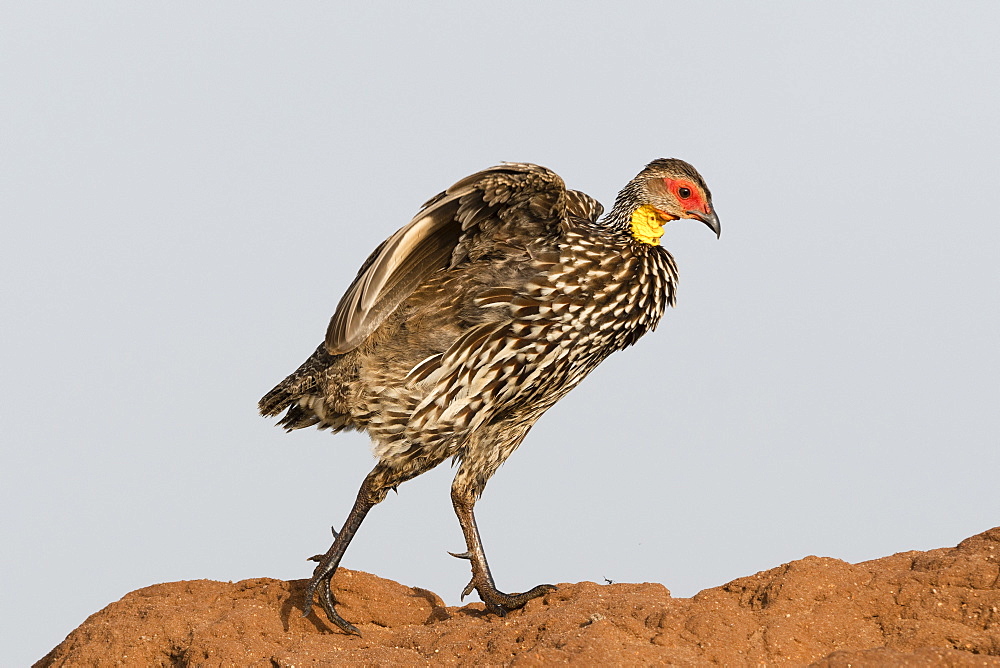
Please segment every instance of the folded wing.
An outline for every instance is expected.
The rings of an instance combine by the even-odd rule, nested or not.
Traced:
[[[567,190],[561,178],[547,168],[525,163],[504,163],[465,178],[427,202],[414,218],[380,245],[364,263],[355,279],[342,298],[329,324],[325,345],[330,354],[343,354],[357,347],[433,272],[449,268],[469,259],[471,249],[488,249],[493,245],[482,240],[503,241],[508,227],[516,227],[521,236],[526,232],[541,236],[559,233],[571,217],[597,218],[601,211],[600,203],[581,193]]]

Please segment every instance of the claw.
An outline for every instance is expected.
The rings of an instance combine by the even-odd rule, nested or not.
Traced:
[[[320,555],[315,555],[306,559],[309,561],[320,562],[325,558],[326,554],[318,554]],[[332,533],[335,540],[339,534],[335,527],[331,526],[330,529]]]
[[[474,584],[475,580],[473,578],[469,583],[463,590],[460,599],[461,602],[464,602],[464,598],[469,595],[473,592],[475,588]]]
[[[312,582],[307,586],[302,615],[303,618],[307,618],[311,614],[314,596],[314,585]]]
[[[452,556],[461,559],[471,560],[471,555],[468,551],[461,553],[455,553],[449,551],[448,553]]]
[[[360,630],[337,613],[330,588],[330,576],[323,576],[319,578],[314,578],[307,587],[306,596],[302,617],[308,617],[312,611],[313,599],[318,586],[320,602],[330,620],[337,626],[346,633],[353,635],[361,636]]]
[[[320,602],[330,620],[336,624],[343,631],[351,635],[361,636],[360,631],[352,624],[343,618],[335,609],[335,604],[330,587],[330,578],[325,578],[326,582],[320,592]]]
[[[557,589],[554,585],[545,584],[537,586],[526,592],[506,594],[497,590],[493,587],[488,585],[485,590],[481,588],[477,588],[481,598],[489,610],[500,616],[504,616],[509,612],[523,607],[527,602]]]

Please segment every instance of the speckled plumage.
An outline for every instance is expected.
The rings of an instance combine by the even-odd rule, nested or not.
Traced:
[[[509,162],[470,176],[429,201],[412,221],[370,255],[338,307],[325,341],[302,366],[260,400],[260,412],[268,417],[287,411],[279,423],[291,430],[314,425],[334,430],[359,429],[370,434],[378,463],[366,479],[347,524],[316,571],[308,598],[317,587],[329,617],[347,632],[357,631],[335,613],[328,583],[351,537],[369,508],[383,499],[388,490],[452,457],[459,463],[451,494],[468,542],[474,577],[466,593],[475,588],[491,610],[502,613],[547,590],[547,584],[521,595],[507,595],[494,589],[471,510],[489,478],[520,443],[534,422],[611,353],[629,346],[658,323],[666,307],[673,304],[677,273],[672,256],[661,246],[638,241],[629,228],[636,208],[655,202],[662,221],[693,216],[719,230],[705,182],[689,164],[673,159],[654,161],[621,192],[611,213],[602,220],[602,205],[585,194],[567,189],[557,174],[536,165]],[[704,195],[698,211],[668,210],[668,179],[679,179]]]

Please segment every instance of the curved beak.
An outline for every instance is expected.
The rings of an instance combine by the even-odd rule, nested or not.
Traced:
[[[701,211],[689,210],[691,211],[685,211],[686,216],[690,218],[696,219],[702,222],[715,232],[718,239],[721,235],[721,226],[718,218],[714,210],[707,214]]]

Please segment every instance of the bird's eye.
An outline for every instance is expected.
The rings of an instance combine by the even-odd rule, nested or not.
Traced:
[[[690,189],[685,187],[680,187],[677,192],[681,199],[686,199],[690,197],[692,193]]]

